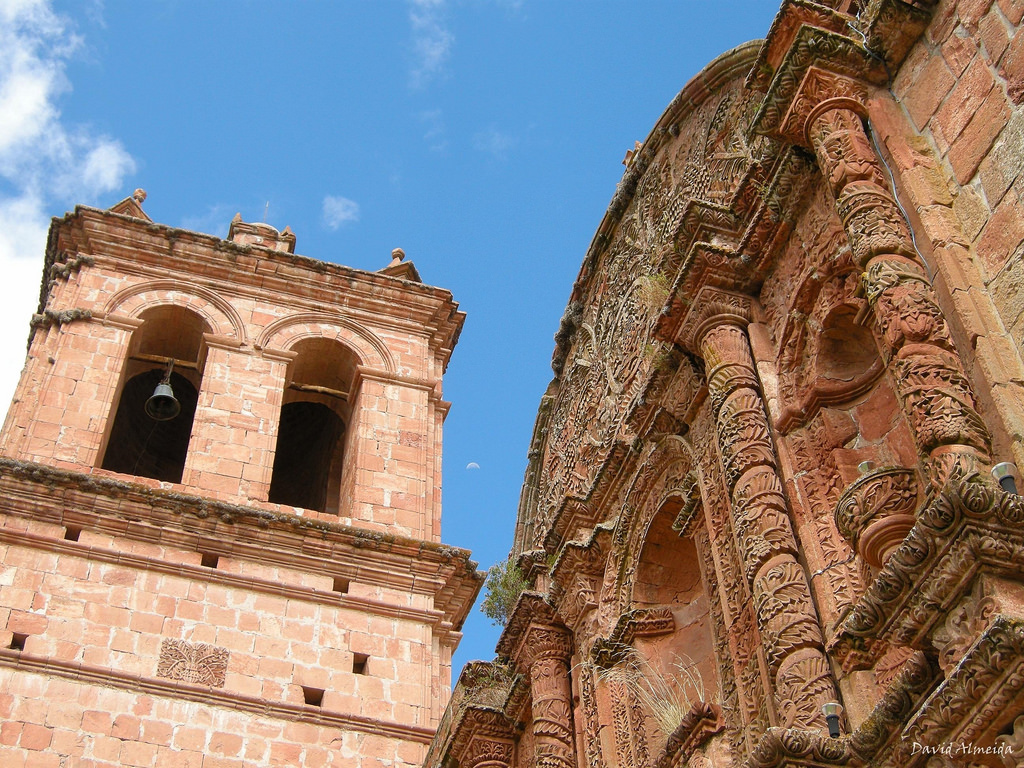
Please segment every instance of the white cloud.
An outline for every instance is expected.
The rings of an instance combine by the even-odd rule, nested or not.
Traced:
[[[414,62],[411,76],[414,87],[422,87],[442,72],[454,42],[454,36],[444,24],[443,19],[444,0],[411,0],[410,21],[412,25]]]
[[[50,213],[77,203],[94,203],[96,196],[122,187],[125,177],[134,171],[134,161],[118,140],[63,124],[57,99],[71,87],[64,71],[68,57],[82,48],[82,39],[72,32],[68,19],[53,12],[49,0],[0,0],[0,180],[8,191],[0,197],[0,271],[5,276],[0,289],[0,328],[8,329],[0,337],[0,413],[9,404],[24,359],[29,317],[36,309]]]
[[[447,147],[446,128],[442,110],[438,108],[428,110],[418,113],[419,120],[424,124],[425,128],[424,139],[427,143],[430,150],[436,152],[442,151]]]
[[[504,160],[507,156],[508,152],[518,144],[518,138],[493,126],[474,135],[473,144],[476,150],[492,155],[495,159]]]
[[[326,226],[335,231],[345,224],[359,221],[360,209],[358,203],[345,197],[335,196],[325,196],[323,203],[323,219]]]

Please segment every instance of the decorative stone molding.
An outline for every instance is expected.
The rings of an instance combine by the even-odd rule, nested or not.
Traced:
[[[916,652],[906,663],[893,682],[889,685],[865,722],[851,734],[849,741],[851,751],[866,764],[874,763],[897,765],[885,757],[902,744],[901,732],[907,721],[934,688],[941,674],[933,662],[922,652]]]
[[[704,702],[696,702],[684,716],[677,728],[669,735],[665,748],[655,764],[655,768],[682,768],[687,765],[690,757],[694,751],[705,743],[713,736],[723,730],[724,726],[721,709],[715,704]]]
[[[901,748],[895,751],[899,764],[910,766],[922,763],[921,755],[913,755],[911,744],[915,743],[934,748],[947,743],[963,744],[970,749],[984,750],[994,746],[996,737],[1018,717],[1024,704],[1024,620],[999,616],[974,644],[945,680],[912,717],[904,730],[905,739]],[[965,752],[963,758],[969,758],[970,754]]]
[[[762,737],[745,764],[745,768],[831,768],[853,764],[854,762],[847,740],[829,738],[827,733],[812,731],[771,727]]]
[[[915,522],[914,513],[918,505],[918,491],[916,477],[911,470],[898,467],[886,467],[867,472],[845,489],[838,502],[834,514],[838,529],[853,545],[865,560],[875,567],[881,567],[890,554],[903,540]]]
[[[575,768],[576,760],[574,738],[572,692],[570,677],[570,660],[574,651],[573,636],[538,592],[523,592],[498,643],[498,653],[511,659],[517,668],[527,673],[529,679],[535,766],[547,768]]]
[[[606,526],[597,526],[586,542],[575,541],[567,543],[562,549],[551,571],[552,584],[549,593],[558,614],[563,617],[567,626],[577,630],[588,613],[596,608],[600,583],[611,547],[611,529]]]
[[[944,625],[948,613],[944,606],[955,605],[969,595],[986,574],[1015,573],[1024,570],[1024,502],[1019,496],[1006,494],[978,475],[963,477],[954,475],[941,487],[933,500],[919,511],[917,521],[902,544],[892,554],[878,576],[841,625],[831,650],[846,671],[870,668],[891,644],[932,650],[931,634]],[[939,639],[945,648],[949,640]]]
[[[468,705],[460,712],[454,727],[454,735],[447,751],[448,755],[456,760],[461,768],[507,768],[511,764],[514,748],[514,729],[503,713],[495,709],[474,705]]]
[[[774,703],[783,721],[796,727],[815,728],[822,726],[821,704],[837,698],[824,655],[822,636],[806,573],[796,559],[797,543],[792,528],[759,381],[745,327],[752,309],[749,298],[705,288],[683,326],[682,337],[704,359],[719,453],[730,498],[732,525],[739,545],[743,571],[754,600],[756,621],[774,686]]]

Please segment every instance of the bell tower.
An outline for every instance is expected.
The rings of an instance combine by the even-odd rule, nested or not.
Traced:
[[[467,552],[440,544],[442,425],[449,406],[442,398],[442,376],[465,318],[447,290],[426,286],[399,249],[379,273],[353,269],[296,255],[294,233],[234,217],[226,240],[153,223],[142,209],[142,190],[106,211],[82,206],[52,224],[26,365],[0,438],[0,706],[4,719],[0,747],[26,758],[39,751],[100,765],[198,766],[213,755],[221,766],[281,765],[419,766],[448,696],[452,652],[482,580]]]

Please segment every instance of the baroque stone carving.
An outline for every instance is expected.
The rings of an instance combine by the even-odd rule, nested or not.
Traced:
[[[219,687],[224,687],[229,655],[227,649],[203,643],[192,644],[182,640],[165,639],[162,643],[156,672],[157,676],[192,684]]]
[[[865,473],[844,490],[835,509],[835,519],[839,530],[873,566],[880,567],[913,526],[918,500],[916,477],[912,471],[897,467],[887,467]]]
[[[709,396],[716,415],[718,447],[725,472],[726,487],[730,490],[732,515],[741,550],[745,575],[754,593],[757,623],[765,646],[766,657],[775,682],[775,701],[781,717],[791,724],[804,727],[821,722],[820,705],[836,695],[822,651],[823,642],[806,575],[793,556],[796,544],[787,512],[765,410],[747,335],[733,307],[746,305],[727,294],[713,293],[706,306],[730,308],[717,317],[710,308],[690,320],[700,322],[686,337],[695,343],[708,368]],[[811,677],[798,686],[792,674],[782,677],[798,657],[825,675]]]
[[[874,312],[877,338],[883,343],[883,356],[889,363],[898,395],[920,453],[931,467],[931,475],[939,484],[956,465],[967,471],[988,454],[990,438],[975,405],[974,397],[923,269],[913,261],[916,255],[908,225],[892,197],[859,115],[839,100],[829,108],[823,108],[811,116],[808,137],[833,194],[857,264],[864,270],[862,280],[865,294]]]

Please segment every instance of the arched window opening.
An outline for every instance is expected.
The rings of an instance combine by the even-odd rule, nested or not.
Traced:
[[[632,608],[667,609],[673,615],[674,631],[669,634],[636,638],[635,650],[643,662],[642,667],[651,678],[641,688],[650,692],[648,709],[661,737],[665,739],[689,709],[701,702],[720,701],[717,663],[714,650],[709,600],[703,582],[698,551],[693,538],[680,536],[672,527],[682,506],[680,498],[670,498],[661,507],[651,522],[637,563],[632,594]]]
[[[327,339],[306,339],[293,346],[296,356],[290,364],[287,374],[268,501],[335,514],[339,511],[345,442],[351,411],[350,399],[357,363],[354,354],[340,343]]]
[[[203,336],[210,329],[200,316],[182,307],[162,306],[148,310],[141,315],[143,323],[134,333],[101,463],[103,469],[170,482],[181,482],[193,423],[205,355]],[[163,421],[154,420],[146,411],[146,404],[159,384],[165,379],[171,362],[173,366],[169,381],[180,407],[178,415]]]

